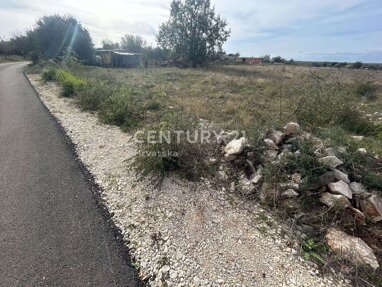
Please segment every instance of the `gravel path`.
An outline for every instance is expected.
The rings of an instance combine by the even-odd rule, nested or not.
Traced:
[[[134,145],[129,135],[120,131],[117,127],[101,124],[95,115],[78,109],[70,99],[59,98],[59,89],[54,83],[42,84],[38,75],[28,75],[31,81],[39,93],[43,101],[52,113],[61,123],[77,147],[77,151],[81,159],[104,189],[103,198],[110,211],[117,226],[121,228],[125,240],[140,270],[140,276],[148,281],[151,286],[345,286],[345,281],[320,276],[314,266],[300,258],[296,249],[287,237],[281,235],[281,228],[259,207],[248,209],[243,206],[240,201],[227,193],[213,188],[207,183],[197,184],[181,181],[175,178],[166,178],[160,190],[152,187],[148,181],[138,182],[128,169],[126,161],[135,153]]]

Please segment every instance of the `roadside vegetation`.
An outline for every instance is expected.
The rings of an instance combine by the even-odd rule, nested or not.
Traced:
[[[32,53],[34,65],[28,68],[28,73],[41,73],[43,81],[56,81],[61,87],[61,96],[69,98],[82,109],[96,114],[102,123],[119,126],[123,131],[133,134],[139,130],[141,142],[137,144],[137,155],[129,164],[139,175],[159,180],[171,173],[193,181],[207,180],[245,200],[257,200],[282,218],[301,235],[301,253],[304,258],[314,261],[325,269],[335,266],[343,267],[345,262],[330,252],[324,238],[330,227],[338,227],[346,232],[360,237],[376,250],[382,250],[382,222],[359,222],[359,217],[349,217],[348,211],[359,208],[358,200],[344,198],[346,209],[329,208],[320,201],[329,184],[338,182],[332,167],[320,161],[324,155],[337,156],[342,160],[337,174],[345,174],[348,181],[363,185],[374,196],[380,196],[382,188],[382,112],[382,73],[362,69],[363,63],[356,63],[348,69],[338,69],[346,66],[329,64],[316,67],[298,66],[294,61],[276,57],[263,65],[222,65],[222,46],[229,36],[230,31],[225,20],[216,14],[209,1],[172,1],[170,19],[161,25],[157,41],[160,47],[150,48],[140,36],[125,35],[120,43],[104,40],[103,49],[123,48],[160,60],[171,59],[191,69],[149,67],[145,63],[138,69],[115,69],[90,66],[94,50],[89,33],[72,17],[50,16],[39,20],[35,29],[26,34],[27,39],[34,39]],[[194,134],[202,130],[214,131],[223,135],[209,143],[184,138],[179,142],[176,134],[169,134],[169,140],[152,142],[148,134],[181,130]],[[64,42],[52,55],[46,37],[55,39],[54,45],[60,42],[64,30],[80,29],[81,36],[75,46]],[[365,267],[354,279],[381,285],[382,278],[381,267],[375,273]],[[230,155],[226,149],[232,141],[232,131],[243,131],[246,137],[233,144],[233,148],[241,147]],[[293,127],[299,126],[303,132],[286,133],[282,126],[291,121]],[[203,20],[200,25],[191,25],[189,19],[196,16]],[[358,266],[348,265],[351,272],[360,270]],[[286,181],[288,194],[280,188]],[[329,173],[331,180],[325,179]],[[382,254],[377,254],[380,262]],[[324,176],[325,182],[319,181]]]
[[[366,186],[368,190],[382,191],[381,161],[382,151],[380,143],[382,136],[382,125],[378,115],[381,95],[380,75],[360,70],[337,71],[324,69],[312,71],[305,67],[259,66],[223,66],[194,69],[165,68],[113,69],[83,66],[72,59],[62,64],[47,62],[30,68],[30,72],[41,72],[44,81],[56,81],[62,85],[62,96],[71,98],[81,109],[97,113],[101,122],[119,126],[128,133],[143,131],[137,155],[131,165],[140,175],[160,178],[169,173],[176,173],[190,180],[199,180],[206,177],[228,187],[231,181],[239,182],[235,178],[240,171],[248,168],[245,161],[232,162],[223,181],[219,176],[219,166],[214,160],[223,157],[221,149],[215,144],[189,143],[183,140],[178,145],[173,137],[170,142],[152,144],[146,141],[148,131],[184,130],[196,131],[201,128],[220,130],[244,130],[251,144],[245,151],[254,153],[254,163],[264,165],[264,183],[277,184],[288,179],[291,173],[299,172],[306,185],[313,184],[319,176],[330,170],[319,162],[315,153],[316,147],[315,141],[292,142],[292,151],[300,150],[301,156],[297,158],[288,156],[277,164],[269,164],[261,157],[264,149],[260,140],[269,130],[281,128],[286,122],[296,121],[308,132],[322,141],[321,149],[330,147],[341,151],[343,147],[347,151],[338,154],[344,162],[343,170]],[[343,212],[332,210],[326,211],[318,200],[319,193],[314,193],[302,186],[300,198],[291,205],[273,196],[274,187],[261,201],[288,222],[297,215],[307,214],[291,223],[311,227],[304,232],[308,237],[302,241],[301,252],[306,259],[312,260],[325,267],[340,266],[343,262],[330,255],[324,241],[325,230],[331,226],[342,226],[347,232],[358,235],[382,248],[375,240],[382,236],[380,225],[361,226],[349,224]],[[365,270],[359,276],[370,282],[380,282],[381,275]],[[359,148],[365,148],[368,154],[358,153]]]

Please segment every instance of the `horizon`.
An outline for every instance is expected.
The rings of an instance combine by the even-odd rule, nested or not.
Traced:
[[[227,53],[238,53],[245,57],[256,57],[268,54],[298,61],[313,61],[382,63],[382,29],[380,21],[382,14],[382,3],[376,0],[352,0],[341,3],[331,0],[324,0],[319,3],[306,3],[300,0],[278,3],[278,1],[241,1],[242,6],[232,1],[215,0],[210,2],[215,6],[216,12],[226,19],[231,30],[231,36],[223,47]],[[133,0],[129,1],[115,0],[106,3],[102,1],[77,1],[71,0],[51,1],[35,1],[31,3],[25,0],[5,0],[0,6],[0,36],[8,38],[17,33],[22,33],[31,28],[37,19],[43,16],[52,14],[71,15],[78,19],[89,32],[96,47],[100,46],[102,40],[108,39],[118,43],[123,35],[128,33],[142,36],[146,39],[149,45],[156,46],[155,36],[158,31],[159,25],[167,20],[169,15],[170,0],[163,0],[143,1]]]

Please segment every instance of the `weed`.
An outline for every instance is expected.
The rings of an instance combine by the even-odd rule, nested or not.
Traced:
[[[329,249],[327,245],[323,243],[319,242],[317,242],[313,239],[309,239],[305,241],[304,241],[301,246],[302,255],[305,260],[313,260],[322,265],[326,264],[324,258],[327,253],[328,253]]]

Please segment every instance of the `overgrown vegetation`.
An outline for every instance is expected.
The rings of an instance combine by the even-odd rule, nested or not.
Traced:
[[[183,140],[178,141],[175,133],[165,134],[166,139],[158,140],[160,132],[180,130],[194,132],[202,128],[211,129],[244,130],[254,146],[258,146],[261,134],[269,127],[279,127],[287,121],[296,120],[313,136],[309,139],[299,139],[288,142],[290,153],[276,164],[262,162],[260,150],[248,148],[244,152],[255,152],[255,164],[263,163],[264,167],[265,181],[271,184],[270,191],[279,183],[288,181],[291,173],[299,173],[303,179],[300,198],[295,201],[275,201],[271,194],[268,203],[288,220],[292,218],[295,225],[310,237],[301,244],[302,256],[325,266],[331,259],[322,240],[327,227],[340,225],[350,233],[361,234],[365,230],[354,226],[344,211],[323,208],[319,201],[319,192],[314,192],[315,180],[330,169],[317,160],[316,151],[331,147],[342,152],[337,155],[345,162],[343,168],[352,180],[356,179],[372,190],[382,190],[381,169],[382,164],[376,156],[381,156],[381,124],[367,116],[379,111],[380,87],[375,83],[374,98],[365,97],[363,85],[368,86],[369,77],[362,71],[350,70],[341,74],[331,71],[318,71],[312,74],[300,67],[215,67],[208,69],[192,69],[188,70],[171,68],[151,69],[119,70],[85,67],[69,60],[61,65],[50,63],[34,70],[41,70],[45,81],[59,81],[63,87],[63,96],[69,96],[83,109],[96,112],[102,122],[116,125],[131,133],[139,131],[138,139],[142,140],[137,146],[137,154],[130,164],[139,174],[160,179],[173,172],[190,180],[198,180],[203,177],[214,177],[219,167],[210,160],[221,157],[220,151],[216,146]],[[242,169],[246,163],[233,164],[233,169]],[[356,152],[361,147],[367,149],[367,154]],[[370,279],[378,283],[379,277],[374,274]],[[323,146],[315,141],[315,136],[323,140]],[[361,139],[353,139],[352,135],[363,135]],[[299,155],[292,154],[299,149]],[[149,132],[154,132],[154,136],[149,136]]]

